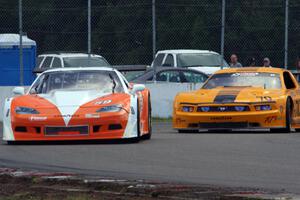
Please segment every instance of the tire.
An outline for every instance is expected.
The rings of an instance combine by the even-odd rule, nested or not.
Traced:
[[[180,129],[179,128],[178,133],[199,133],[199,131],[197,130],[192,130],[184,129]]]
[[[151,115],[152,111],[151,104],[150,96],[148,96],[148,133],[142,136],[143,139],[145,140],[149,140],[151,139],[152,131],[152,120]]]
[[[278,133],[290,133],[292,128],[291,127],[291,114],[292,116],[291,107],[291,100],[289,99],[287,99],[286,106],[286,119],[285,128],[271,129],[270,130],[271,132]]]
[[[7,145],[13,145],[17,143],[14,141],[7,141],[7,143],[6,141]]]

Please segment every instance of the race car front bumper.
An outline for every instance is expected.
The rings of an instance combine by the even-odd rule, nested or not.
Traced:
[[[281,128],[285,127],[285,116],[278,110],[270,110],[268,111],[258,111],[236,112],[211,112],[203,113],[195,112],[191,113],[178,111],[174,114],[173,121],[173,128],[178,129],[185,129],[198,130],[203,129],[207,130],[228,129],[260,129],[277,128]]]
[[[105,139],[117,139],[135,137],[137,136],[134,134],[125,136],[126,132],[126,128],[128,128],[128,123],[133,123],[130,120],[130,114],[125,111],[122,111],[117,113],[101,114],[103,113],[97,114],[98,113],[87,114],[72,116],[72,119],[69,124],[65,124],[61,117],[57,116],[49,115],[20,115],[12,117],[11,128],[13,136],[14,141],[27,141],[72,140],[82,140]]]

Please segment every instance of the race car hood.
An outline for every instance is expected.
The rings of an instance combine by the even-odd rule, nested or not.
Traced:
[[[263,88],[255,87],[219,87],[212,89],[201,89],[197,91],[188,93],[180,93],[177,97],[177,101],[181,103],[213,103],[217,104],[234,103],[249,103],[253,102],[272,101],[276,100],[277,97],[283,94],[282,90],[267,90]]]
[[[12,110],[19,106],[22,107],[26,107],[35,109],[41,114],[45,114],[47,115],[53,113],[60,113],[61,116],[68,116],[64,117],[65,123],[68,124],[70,117],[79,110],[83,111],[86,109],[93,108],[94,112],[99,108],[105,106],[117,104],[122,104],[123,107],[129,110],[130,99],[130,95],[123,93],[101,93],[93,91],[55,91],[48,94],[28,95],[19,96],[14,98],[12,102]]]

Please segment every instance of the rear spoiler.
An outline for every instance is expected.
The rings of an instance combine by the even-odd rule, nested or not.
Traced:
[[[148,67],[148,65],[112,65],[111,67],[115,69],[116,69],[121,72],[136,71],[146,71]],[[41,73],[49,69],[55,69],[53,68],[39,68],[37,67],[33,69],[33,73],[38,74],[36,73]]]

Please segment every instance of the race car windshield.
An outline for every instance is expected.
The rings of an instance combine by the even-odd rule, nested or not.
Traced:
[[[88,57],[66,57],[68,58],[63,58],[64,66],[65,67],[97,67],[110,66],[110,64],[108,64],[106,60],[100,57],[91,57],[89,61]]]
[[[110,93],[114,92],[119,93],[124,91],[119,78],[118,77],[115,72],[101,71],[70,71],[66,72],[50,72],[45,74],[40,77],[32,87],[30,91],[31,94],[46,94],[55,91],[62,90],[66,91],[75,90],[95,90],[102,93]]]
[[[218,87],[262,87],[265,89],[280,89],[281,87],[281,82],[279,74],[269,73],[258,73],[254,72],[248,73],[249,72],[245,73],[232,73],[216,74],[211,77],[208,81],[202,88],[205,89],[212,89]]]
[[[211,54],[189,53],[187,54],[180,54],[177,56],[177,60],[178,66],[183,67],[188,67],[199,66],[197,67],[206,66],[206,67],[209,66],[216,67],[221,65],[221,56],[216,54]],[[227,64],[224,60],[224,66],[227,67]]]

